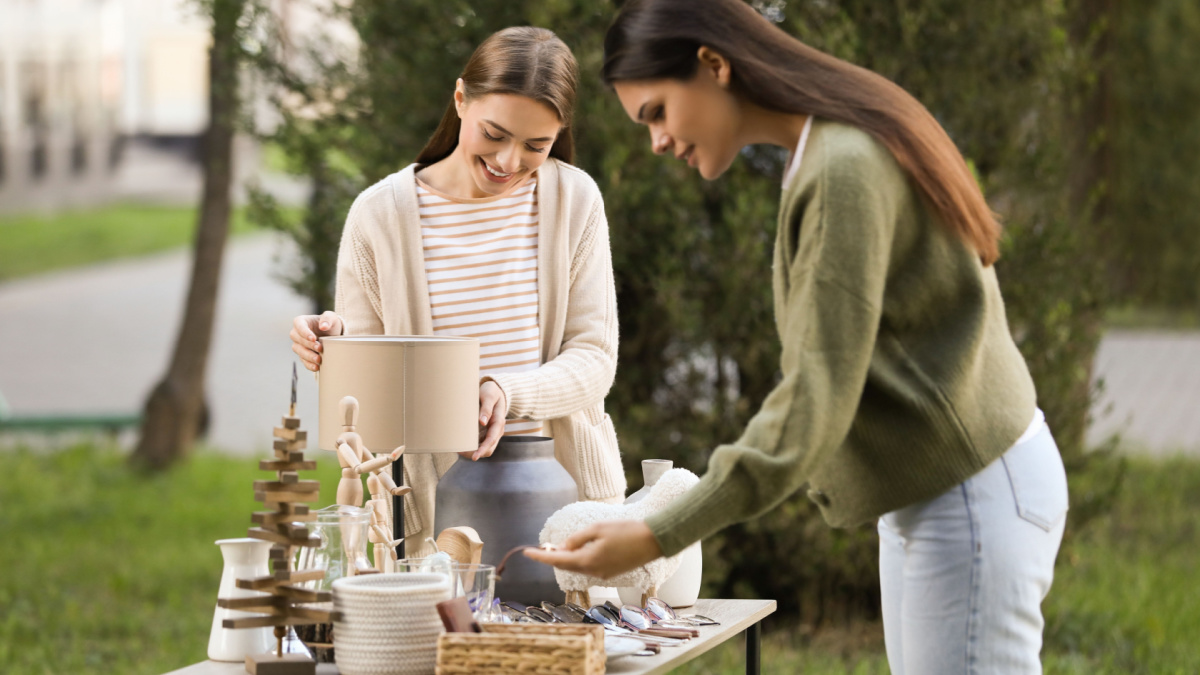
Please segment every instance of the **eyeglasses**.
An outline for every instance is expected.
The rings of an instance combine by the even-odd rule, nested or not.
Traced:
[[[679,616],[671,606],[657,597],[652,597],[647,600],[645,609],[646,613],[654,617],[654,622],[660,624],[680,624],[694,626],[721,625],[720,623],[710,618],[696,614]]]

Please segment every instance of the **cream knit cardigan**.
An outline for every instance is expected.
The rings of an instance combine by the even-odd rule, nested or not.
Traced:
[[[618,326],[608,227],[599,188],[583,170],[551,158],[538,170],[538,309],[542,366],[532,371],[491,375],[507,396],[509,417],[548,421],[557,459],[576,481],[580,500],[620,501],[627,489],[615,432],[602,403],[614,380],[617,356]],[[365,190],[355,201],[349,213],[340,244],[337,267],[335,311],[343,318],[346,335],[433,335],[413,164]],[[424,540],[433,535],[436,482],[457,459],[455,454],[405,454],[405,481],[414,491],[403,498],[407,553],[411,558],[430,552]]]

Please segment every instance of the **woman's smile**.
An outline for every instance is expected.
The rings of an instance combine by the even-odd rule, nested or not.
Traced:
[[[483,174],[489,181],[502,184],[507,183],[513,178],[515,172],[506,173],[501,171],[494,167],[481,157],[479,157],[479,161],[484,170]]]

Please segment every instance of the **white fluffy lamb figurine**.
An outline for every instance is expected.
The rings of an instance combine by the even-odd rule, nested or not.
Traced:
[[[614,504],[586,501],[571,504],[554,513],[547,521],[540,534],[540,543],[560,545],[573,534],[597,522],[615,520],[644,520],[682,495],[699,482],[698,476],[688,470],[676,468],[663,474],[644,499],[631,504]],[[591,586],[622,587],[643,589],[643,606],[647,597],[656,595],[658,586],[667,580],[680,567],[680,555],[668,558],[660,558],[636,569],[609,579],[602,579],[574,572],[555,569],[557,584],[566,593],[567,601],[586,607],[591,606],[588,590]]]

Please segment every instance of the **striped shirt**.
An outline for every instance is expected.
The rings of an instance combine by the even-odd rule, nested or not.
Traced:
[[[480,375],[533,370],[541,365],[538,314],[537,258],[539,221],[535,176],[530,180],[504,196],[467,200],[441,193],[417,179],[417,193],[426,275],[428,283],[434,334],[476,337],[480,340]],[[540,435],[543,431],[542,422],[516,418],[506,422],[505,435]]]

